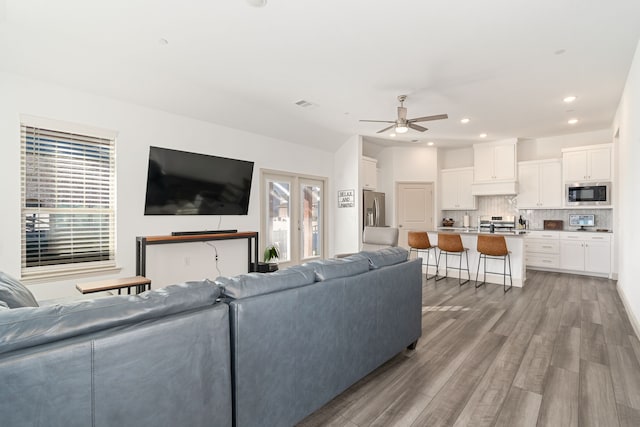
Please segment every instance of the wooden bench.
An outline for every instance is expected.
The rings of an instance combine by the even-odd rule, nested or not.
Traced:
[[[83,294],[113,290],[117,289],[120,295],[123,288],[128,288],[128,294],[131,294],[131,288],[135,286],[137,294],[151,288],[151,280],[141,276],[134,276],[136,277],[131,277],[105,280],[86,283],[76,285],[76,288]]]

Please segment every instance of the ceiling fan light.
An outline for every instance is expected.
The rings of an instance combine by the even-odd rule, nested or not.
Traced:
[[[395,129],[396,133],[405,133],[408,131],[408,127],[406,125],[402,124],[398,124]]]

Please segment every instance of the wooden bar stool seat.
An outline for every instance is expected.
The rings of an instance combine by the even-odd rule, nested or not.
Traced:
[[[486,275],[487,271],[486,266],[486,262],[487,258],[492,259],[499,259],[503,261],[503,272],[490,272],[488,273],[503,275],[503,291],[506,292],[512,288],[512,277],[510,263],[510,253],[508,250],[505,237],[498,235],[478,235],[477,244],[477,250],[480,254],[478,264],[475,287],[477,288],[485,284],[486,284]],[[483,282],[478,283],[479,270],[480,264],[484,258],[484,265]],[[507,264],[509,267],[509,271],[508,275],[510,279],[510,286],[506,288],[506,270]]]
[[[439,250],[436,269],[436,281],[441,280],[447,277],[448,268],[448,256],[450,255],[459,257],[459,267],[450,267],[450,268],[459,270],[459,276],[458,280],[460,285],[467,284],[470,280],[470,276],[468,258],[468,249],[463,246],[460,234],[440,233],[438,236],[438,243],[437,247]],[[466,260],[466,270],[469,278],[463,282],[461,278],[462,266],[462,254],[464,253]],[[438,277],[441,256],[444,252],[445,256],[445,275]]]
[[[420,253],[426,253],[426,264],[423,257],[423,265],[426,265],[426,274],[425,275],[426,279],[428,280],[435,277],[435,274],[430,277],[428,272],[430,264],[429,265],[430,253],[432,249],[434,252],[434,260],[436,260],[436,247],[431,245],[427,232],[413,231],[408,231],[408,244],[410,248],[409,257],[411,257],[411,253],[414,252],[416,253],[416,257],[420,256]]]

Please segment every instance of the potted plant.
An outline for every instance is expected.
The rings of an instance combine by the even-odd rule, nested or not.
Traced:
[[[265,249],[263,257],[264,259],[264,263],[259,263],[258,270],[260,272],[272,272],[278,270],[278,266],[277,262],[273,262],[271,261],[279,259],[280,253],[277,244],[271,244],[273,245],[268,245]]]

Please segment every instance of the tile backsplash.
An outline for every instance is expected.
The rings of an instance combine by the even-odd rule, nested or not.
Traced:
[[[451,218],[455,220],[455,226],[462,226],[465,213],[470,216],[470,223],[471,227],[478,227],[478,217],[488,215],[515,215],[517,220],[519,215],[529,222],[531,229],[543,229],[543,220],[564,220],[564,229],[570,229],[569,224],[569,214],[594,214],[596,226],[594,228],[612,229],[613,223],[613,218],[612,209],[543,209],[537,210],[533,209],[518,209],[515,196],[479,196],[477,199],[477,205],[478,209],[473,211],[442,211],[442,217]]]

